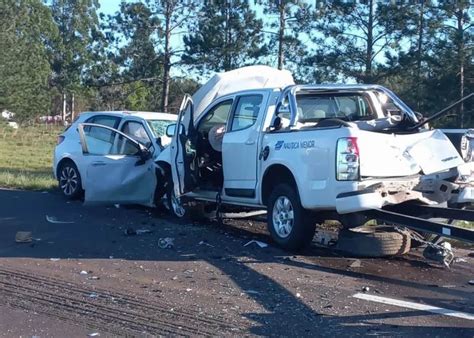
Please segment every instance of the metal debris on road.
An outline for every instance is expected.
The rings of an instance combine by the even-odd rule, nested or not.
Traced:
[[[46,215],[46,219],[49,223],[56,224],[69,224],[76,223],[73,221],[61,221],[56,218],[58,217],[50,216]]]
[[[158,241],[158,243],[159,247],[163,249],[172,248],[174,247],[174,238],[167,237],[165,238],[160,238]]]
[[[473,285],[474,285],[474,280],[470,280],[469,279],[468,284]]]
[[[86,275],[89,273],[87,271],[83,270],[80,272],[80,275]]]
[[[60,258],[50,258],[50,261],[57,262],[55,261],[60,261]]]
[[[255,240],[252,240],[248,242],[243,246],[246,247],[254,243],[258,245],[260,248],[264,248],[268,247],[268,244],[267,243]]]
[[[300,293],[296,293],[296,297],[299,298],[301,298],[301,294]]]
[[[32,234],[32,232],[22,231],[18,231],[16,234],[15,238],[15,242],[18,243],[29,243],[33,241]]]
[[[140,229],[136,230],[132,228],[127,228],[124,232],[125,235],[127,236],[140,235],[152,233],[152,231],[147,229]]]
[[[89,298],[91,298],[95,299],[99,297],[100,296],[96,293],[91,293],[89,296]]]
[[[205,241],[201,241],[200,240],[199,245],[205,245],[210,247],[214,247],[214,246],[210,244]]]
[[[362,288],[362,291],[365,292],[369,292],[370,290],[371,289],[367,286],[366,286]]]
[[[93,332],[95,333],[88,334],[88,337],[94,337],[99,336],[101,335],[97,332]]]

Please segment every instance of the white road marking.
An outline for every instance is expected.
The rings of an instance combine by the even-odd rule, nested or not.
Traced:
[[[352,296],[355,298],[386,304],[401,307],[434,313],[436,314],[454,317],[470,320],[474,320],[474,314],[452,310],[434,306],[428,305],[405,301],[384,297],[361,293],[358,293]]]

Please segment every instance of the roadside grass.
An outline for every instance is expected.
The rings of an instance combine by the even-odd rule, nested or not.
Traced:
[[[0,124],[0,187],[34,190],[48,190],[56,187],[57,183],[52,174],[52,164],[53,152],[56,142],[56,138],[64,128],[60,126],[45,125],[21,126],[17,129],[10,128],[5,122],[1,121]]]

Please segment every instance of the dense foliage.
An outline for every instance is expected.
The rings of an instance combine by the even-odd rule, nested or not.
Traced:
[[[474,31],[471,8],[468,0],[446,2],[421,0],[416,2],[347,1],[229,0],[200,1],[164,0],[123,1],[117,12],[111,15],[101,14],[100,0],[0,0],[0,110],[6,109],[15,112],[20,122],[41,115],[61,114],[65,102],[68,110],[107,109],[122,109],[176,112],[183,92],[193,92],[200,82],[214,72],[229,70],[252,64],[263,64],[291,70],[299,83],[340,82],[380,83],[392,89],[417,111],[429,115],[474,90]],[[440,124],[455,127],[474,127],[474,107],[472,101],[456,108],[454,117],[441,120]]]

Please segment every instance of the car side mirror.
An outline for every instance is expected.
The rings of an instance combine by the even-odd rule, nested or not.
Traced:
[[[176,129],[176,123],[171,123],[173,124],[169,124],[166,129],[166,136],[171,137],[173,137],[175,133]]]
[[[152,154],[149,149],[144,146],[141,144],[139,144],[139,148],[138,155],[140,159],[135,163],[135,166],[139,166],[145,164],[148,160],[152,158]]]

